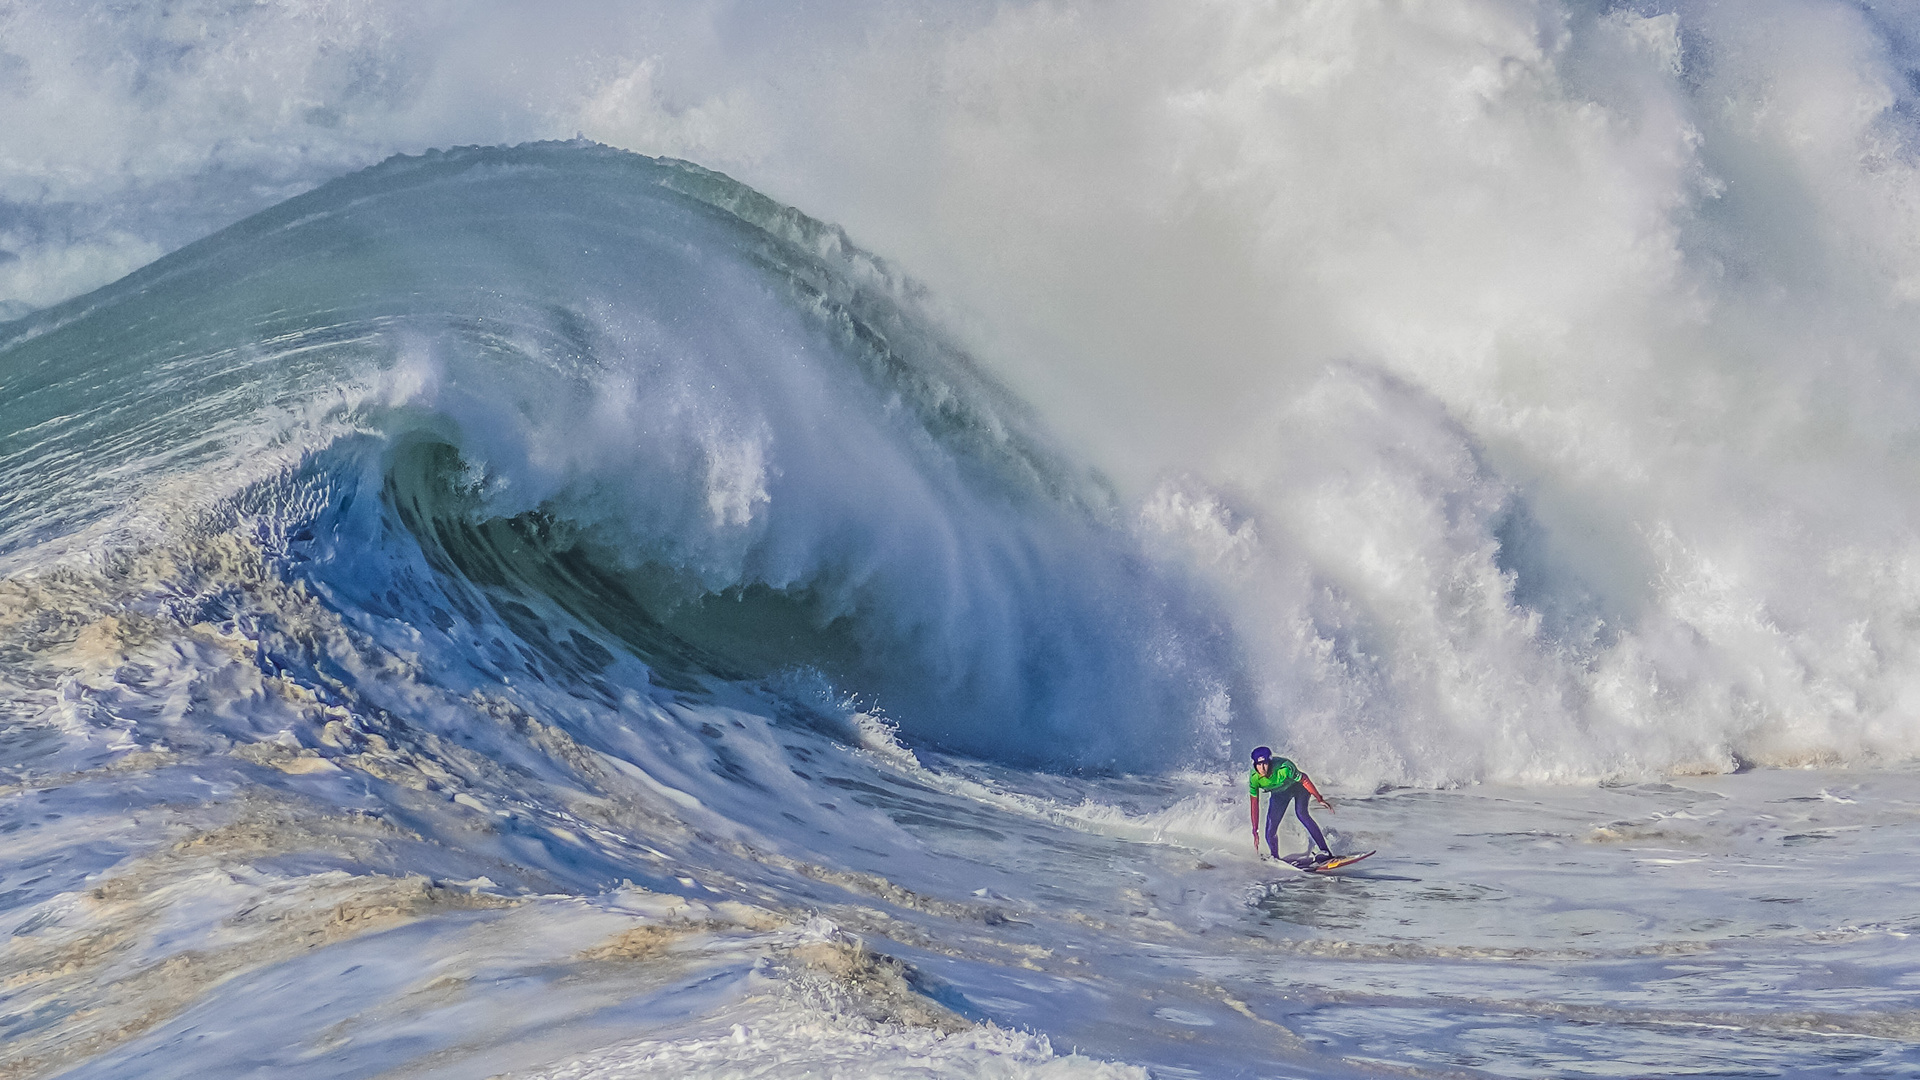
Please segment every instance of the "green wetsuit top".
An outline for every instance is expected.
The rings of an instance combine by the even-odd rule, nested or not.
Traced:
[[[1282,791],[1300,780],[1301,774],[1297,767],[1289,759],[1278,757],[1272,759],[1273,768],[1270,776],[1262,777],[1257,768],[1251,769],[1249,779],[1249,795],[1256,798],[1264,791]]]

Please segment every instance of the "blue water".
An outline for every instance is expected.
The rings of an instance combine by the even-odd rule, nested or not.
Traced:
[[[9,368],[6,551],[118,523],[132,503],[156,513],[237,514],[278,575],[310,585],[368,631],[413,634],[432,626],[464,663],[492,677],[591,679],[616,649],[635,652],[672,689],[813,673],[820,693],[862,694],[929,744],[1029,761],[1132,766],[1193,752],[1193,737],[1160,721],[1224,678],[1217,632],[1137,550],[1101,481],[1056,451],[1028,411],[895,297],[902,287],[837,233],[700,168],[585,146],[549,145],[393,160],[252,218],[113,285],[9,327]],[[200,505],[154,505],[158,489],[225,477],[257,447],[279,467]],[[281,662],[309,670],[316,659],[291,652]]]
[[[0,1074],[21,1076],[870,1077],[1906,1076],[1920,1069],[1915,673],[1920,671],[1911,418],[1916,393],[1910,48],[1900,13],[1785,2],[1747,20],[1702,4],[1630,9],[1452,0],[1415,9],[980,8],[674,13],[581,6],[548,25],[490,9],[459,29],[438,9],[136,8],[106,22],[60,5],[0,13],[0,92],[15,122],[0,177],[0,491]],[[1341,875],[1310,876],[1255,856],[1240,782],[1247,749],[1266,742],[1299,761],[1330,796],[1333,846],[1380,853]]]

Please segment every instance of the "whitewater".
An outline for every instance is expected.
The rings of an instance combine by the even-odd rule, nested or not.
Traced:
[[[130,3],[110,10],[56,2],[0,6],[0,926],[0,1077],[1445,1077],[1916,1076],[1920,1055],[1920,13],[1877,3],[1274,2],[663,4]],[[1315,812],[1336,850],[1379,853],[1328,876],[1258,858],[1247,828],[1247,752],[1261,744],[1297,760],[1335,805]]]

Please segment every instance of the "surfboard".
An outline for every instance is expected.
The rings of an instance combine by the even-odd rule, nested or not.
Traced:
[[[1367,858],[1377,852],[1372,850],[1364,852],[1340,855],[1317,863],[1307,856],[1289,856],[1282,859],[1299,870],[1315,873],[1323,873],[1351,865]]]

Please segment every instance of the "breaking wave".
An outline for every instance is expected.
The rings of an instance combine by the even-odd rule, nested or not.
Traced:
[[[19,559],[50,538],[130,529],[187,510],[249,536],[350,622],[384,640],[435,637],[438,651],[491,681],[549,681],[617,698],[600,674],[621,651],[641,660],[651,692],[705,698],[720,684],[750,685],[804,700],[853,699],[887,714],[915,742],[1010,762],[1132,768],[1196,753],[1218,734],[1191,722],[1228,683],[1225,637],[1139,549],[1105,484],[1052,447],[1029,412],[915,314],[912,289],[838,233],[699,167],[576,143],[400,157],[254,217],[111,286],[9,328],[5,548]]]

